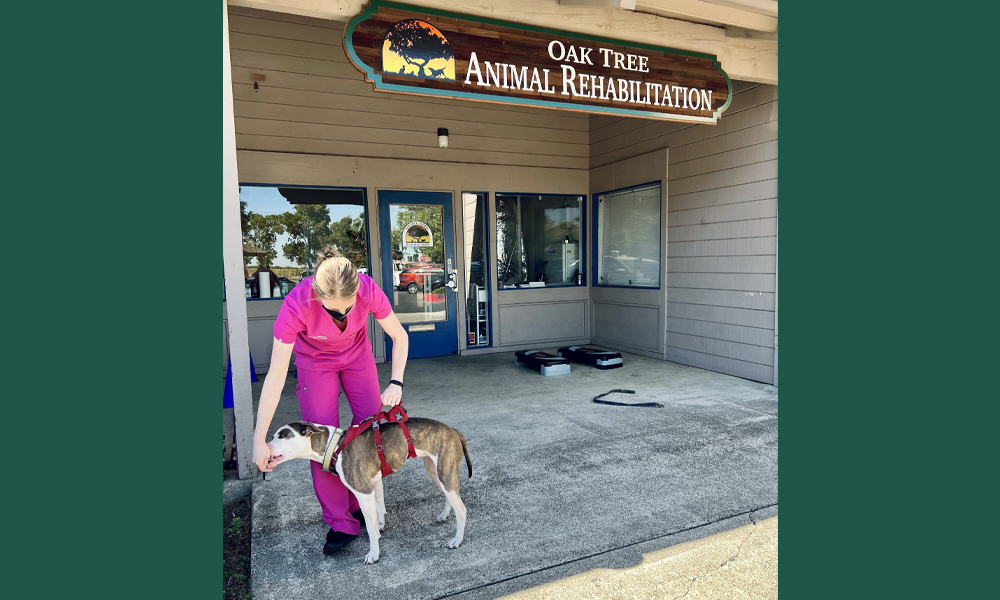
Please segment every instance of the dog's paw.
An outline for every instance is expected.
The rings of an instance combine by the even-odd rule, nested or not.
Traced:
[[[436,521],[439,523],[443,523],[448,520],[449,512],[448,514],[447,512],[437,516]]]
[[[371,550],[366,556],[364,560],[365,564],[373,564],[379,560],[380,554],[377,550]]]
[[[386,524],[384,520],[378,523],[378,530],[381,532],[383,532],[385,528]]]
[[[447,547],[450,549],[458,549],[461,544],[464,538],[456,537],[449,541]]]

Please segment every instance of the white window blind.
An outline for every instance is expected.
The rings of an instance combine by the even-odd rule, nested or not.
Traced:
[[[661,229],[660,210],[660,184],[599,196],[598,213],[598,285],[641,287],[660,287],[660,233]]]

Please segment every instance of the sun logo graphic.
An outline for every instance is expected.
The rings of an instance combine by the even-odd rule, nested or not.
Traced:
[[[392,74],[422,78],[455,81],[455,66],[454,53],[450,44],[438,29],[426,22],[414,19],[408,19],[397,23],[388,31],[385,37],[382,50],[382,69],[384,74]]]

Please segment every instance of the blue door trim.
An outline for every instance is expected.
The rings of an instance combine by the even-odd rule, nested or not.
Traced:
[[[452,268],[456,266],[453,233],[452,194],[443,192],[422,192],[377,190],[382,273],[382,288],[395,308],[395,296],[393,287],[392,250],[390,236],[391,226],[389,204],[411,204],[438,205],[443,207],[443,228],[446,269],[448,259],[452,260]],[[458,353],[457,309],[458,295],[456,291],[446,290],[447,304],[447,320],[434,322],[436,330],[430,331],[409,333],[411,324],[403,324],[409,335],[409,347],[408,358],[417,358],[453,355]],[[387,362],[392,359],[392,340],[386,335],[385,340]]]

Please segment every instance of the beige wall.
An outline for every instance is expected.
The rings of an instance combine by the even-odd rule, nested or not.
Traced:
[[[372,87],[349,61],[342,47],[343,30],[342,23],[231,7],[230,19],[237,148],[249,150],[412,160],[584,170],[588,168],[589,122],[585,114],[373,92]],[[437,128],[448,127],[451,139],[448,151],[436,147]],[[268,78],[254,91],[251,73],[262,73]]]
[[[589,116],[576,113],[377,93],[348,61],[342,46],[342,24],[305,17],[230,7],[234,100],[240,182],[250,183],[362,187],[367,190],[370,224],[377,223],[377,190],[449,191],[453,196],[456,249],[464,246],[461,191],[588,194],[589,172]],[[493,292],[493,351],[520,348],[535,342],[551,344],[588,342],[590,321],[587,288]],[[380,282],[378,235],[371,235],[372,276]],[[449,128],[449,149],[437,148],[437,128]],[[374,336],[376,359],[384,360],[384,344],[380,332]],[[465,252],[456,252],[457,270],[465,272]],[[254,91],[251,73],[267,76]],[[459,301],[459,323],[465,323],[464,302]],[[459,326],[459,348],[465,348],[465,339]],[[492,249],[496,245],[495,230],[489,232]],[[495,264],[491,264],[491,282],[495,282]],[[546,319],[536,319],[535,314],[549,314]],[[566,310],[551,310],[554,305],[562,305]]]
[[[669,185],[667,234],[666,359],[769,383],[775,383],[775,331],[777,232],[777,87],[735,82],[733,103],[716,126],[688,125],[599,116],[591,117],[591,166],[596,174],[634,157],[648,156],[669,147]]]

